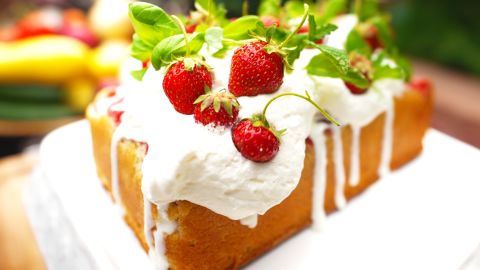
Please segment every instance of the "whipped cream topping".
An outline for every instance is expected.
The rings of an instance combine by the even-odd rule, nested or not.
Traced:
[[[148,200],[162,207],[175,200],[186,200],[205,207],[217,213],[250,226],[255,226],[257,217],[282,201],[296,188],[302,172],[305,153],[305,140],[311,133],[315,109],[303,100],[292,97],[285,97],[274,102],[266,115],[270,123],[278,129],[287,129],[287,133],[282,137],[280,151],[272,161],[265,163],[256,163],[246,159],[234,148],[229,128],[222,132],[213,132],[206,127],[195,123],[193,117],[176,112],[165,95],[162,86],[164,70],[156,71],[150,66],[142,82],[123,77],[123,84],[118,90],[118,94],[124,97],[123,105],[126,109],[116,135],[148,143],[149,149],[142,166],[143,173],[142,190]],[[403,81],[387,79],[375,82],[371,89],[362,95],[352,95],[341,79],[309,76],[304,68],[312,57],[320,52],[313,49],[305,49],[295,64],[293,73],[285,73],[284,82],[276,94],[237,98],[241,106],[239,118],[249,117],[254,113],[260,113],[267,101],[275,95],[283,92],[310,93],[313,99],[327,110],[343,125],[349,124],[358,127],[364,126],[391,106],[393,96],[401,94],[404,88]],[[205,54],[206,61],[213,69],[215,76],[214,89],[228,88],[228,83],[232,50],[221,60]],[[356,16],[346,15],[338,18],[335,22],[339,28],[327,40],[327,45],[342,48],[348,34],[357,21]],[[340,189],[337,201],[343,204]],[[124,73],[139,66],[137,62],[135,67],[126,68]]]

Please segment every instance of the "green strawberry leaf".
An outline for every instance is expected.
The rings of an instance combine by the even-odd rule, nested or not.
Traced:
[[[135,70],[131,72],[132,78],[133,76],[136,80],[141,81],[142,81],[143,78],[147,70],[147,68],[143,68],[139,70]]]
[[[243,40],[251,38],[250,33],[256,30],[258,23],[262,24],[261,23],[258,17],[251,15],[247,15],[249,16],[244,16],[230,23],[224,27],[224,32],[223,34],[225,38],[235,40]]]
[[[179,34],[167,38],[159,42],[159,44],[153,49],[152,58],[152,64],[156,70],[160,69],[163,66],[168,65],[173,62],[177,59],[185,56],[186,51],[185,40],[183,34]],[[190,53],[193,55],[198,53],[203,46],[204,42],[205,35],[202,33],[193,33],[188,36],[189,38]]]
[[[355,13],[358,17],[360,21],[364,21],[378,14],[379,12],[378,0],[356,0],[355,2],[354,9]]]
[[[356,52],[363,55],[368,56],[372,53],[372,50],[368,43],[366,42],[359,32],[355,29],[353,29],[349,34],[346,41],[345,46],[348,53],[355,52]]]
[[[279,0],[261,0],[259,6],[258,11],[258,15],[261,16],[265,16],[269,15],[271,16],[280,17],[281,11],[281,1]]]
[[[170,36],[181,33],[181,30],[171,17],[162,9],[152,4],[141,2],[129,3],[129,16],[135,31],[141,40],[150,46],[155,46],[162,40]]]
[[[137,34],[134,34],[132,43],[130,51],[131,56],[143,62],[148,61],[151,57],[153,47],[148,44],[141,39]]]

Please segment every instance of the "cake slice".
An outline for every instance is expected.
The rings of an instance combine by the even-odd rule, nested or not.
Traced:
[[[134,42],[133,51],[139,53],[138,43],[158,43],[150,56],[151,65],[134,74],[143,76],[143,81],[137,82],[124,77],[121,87],[102,90],[86,112],[91,127],[95,159],[99,178],[116,203],[123,209],[125,219],[158,269],[236,269],[248,263],[289,237],[312,224],[320,228],[325,215],[345,206],[346,202],[366,189],[383,175],[415,158],[422,151],[422,140],[429,124],[432,107],[432,94],[429,85],[420,89],[405,82],[408,76],[397,55],[390,55],[384,39],[372,44],[372,36],[360,43],[371,47],[365,52],[357,49],[350,40],[366,26],[379,27],[378,21],[359,21],[355,15],[343,15],[331,21],[339,28],[325,37],[320,34],[322,28],[335,28],[325,24],[307,35],[299,33],[307,18],[308,6],[301,21],[291,19],[292,29],[269,28],[274,37],[250,43],[251,33],[264,34],[258,17],[242,18],[223,27],[224,38],[239,40],[232,46],[222,42],[223,48],[215,53],[211,40],[197,33],[188,35],[182,23],[159,8],[148,4],[138,3],[130,5],[130,14],[139,39]],[[148,11],[160,18],[172,34],[159,41],[143,32],[150,22],[142,17]],[[251,119],[253,126],[241,142],[250,144],[247,153],[232,137],[238,122],[246,118]],[[274,53],[283,58],[284,43],[297,49],[298,55],[279,62]],[[194,110],[209,111],[209,125],[191,116]],[[266,62],[276,72],[261,72]],[[229,102],[238,103],[238,117]],[[293,72],[285,73],[283,65],[293,67]],[[184,42],[170,48],[170,44],[183,38]],[[315,17],[310,18],[308,27],[315,27]],[[206,96],[196,92],[199,86],[207,92]],[[272,134],[267,142],[257,134],[267,135]],[[206,30],[210,35],[219,29]],[[279,144],[271,148],[272,139]],[[324,40],[325,45],[318,45],[318,40]],[[219,121],[227,117],[233,121]],[[266,61],[257,62],[259,56]],[[264,159],[255,159],[260,154]]]

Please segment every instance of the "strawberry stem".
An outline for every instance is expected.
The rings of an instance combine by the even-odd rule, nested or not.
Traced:
[[[281,48],[288,43],[293,36],[298,32],[305,22],[308,16],[309,10],[309,5],[305,3],[304,6],[304,13],[301,21],[300,24],[298,24],[296,28],[282,43],[278,45],[278,48]]]
[[[176,23],[180,28],[184,36],[185,42],[186,55],[185,56],[187,59],[190,55],[190,48],[188,39],[188,35],[186,31],[185,27],[183,23],[177,16],[173,15],[171,17],[173,18]]]
[[[262,113],[263,119],[266,119],[266,112],[271,103],[277,99],[286,96],[294,96],[305,100],[311,104],[326,118],[335,125],[340,126],[340,124],[331,116],[323,109],[316,103],[312,100],[310,96],[307,91],[305,96],[291,92],[287,92],[279,94],[278,94],[268,101],[264,108]]]

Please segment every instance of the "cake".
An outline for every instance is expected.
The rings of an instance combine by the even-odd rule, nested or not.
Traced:
[[[303,15],[293,16],[275,1],[261,1],[259,16],[243,16],[231,22],[225,19],[222,7],[198,1],[194,13],[185,21],[167,14],[161,8],[145,3],[130,4],[130,17],[136,31],[131,54],[137,59],[127,63],[120,87],[102,90],[87,110],[93,140],[94,154],[98,175],[105,188],[122,211],[126,221],[158,269],[238,269],[306,227],[321,228],[326,215],[344,207],[346,203],[388,173],[415,158],[422,151],[422,139],[429,125],[432,106],[432,91],[428,81],[410,79],[408,66],[391,42],[387,25],[383,17],[357,6],[355,14],[341,14],[345,9],[331,10],[335,1],[318,12],[305,5]]]

